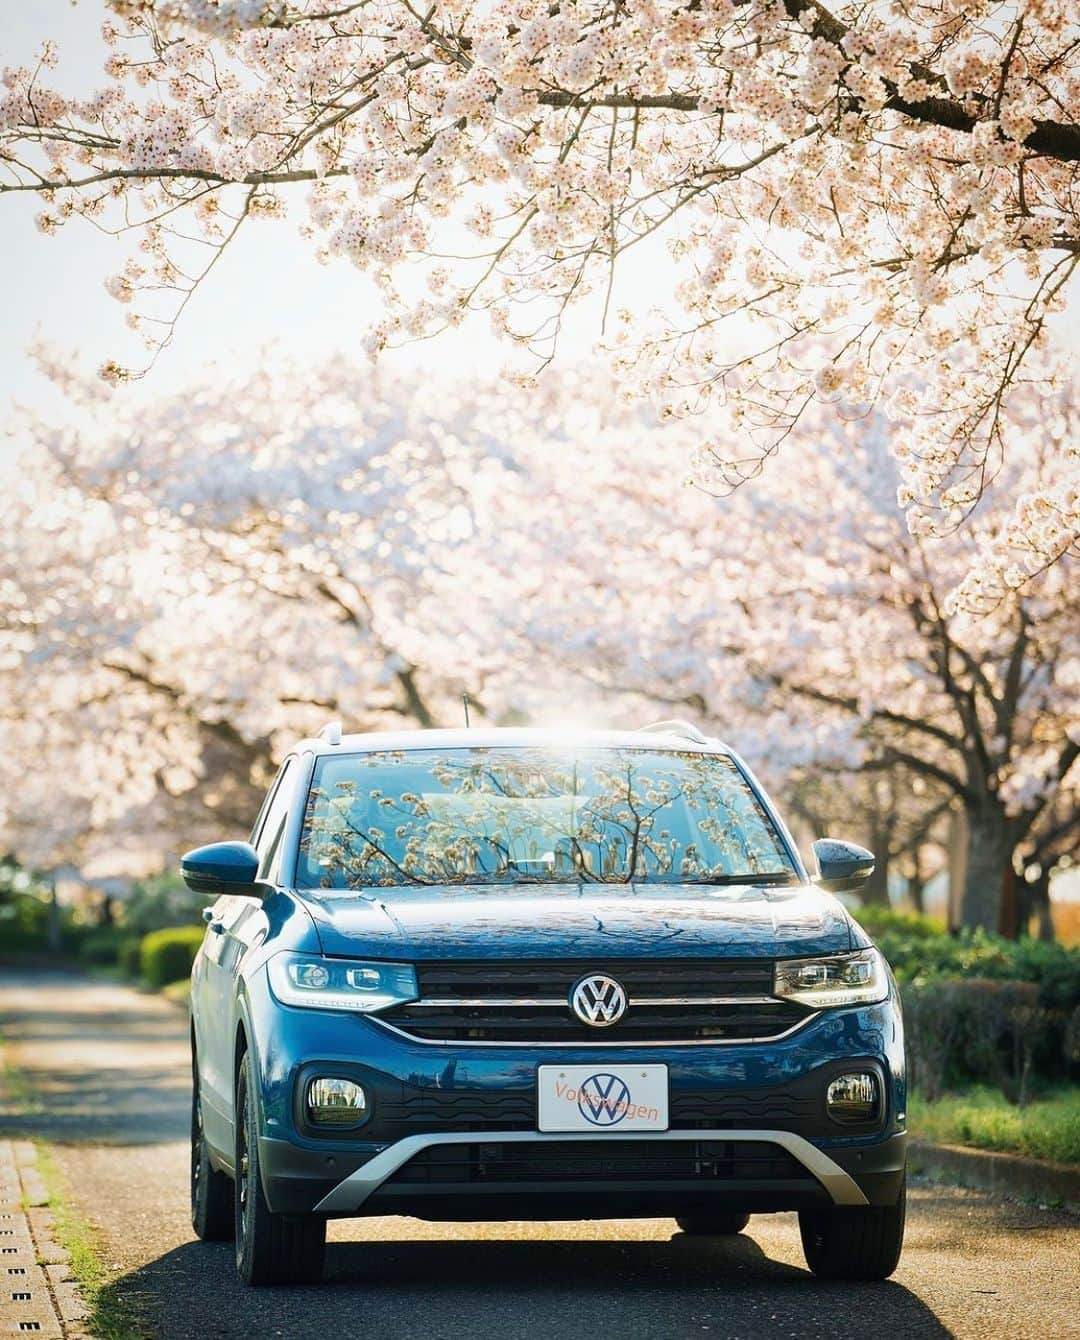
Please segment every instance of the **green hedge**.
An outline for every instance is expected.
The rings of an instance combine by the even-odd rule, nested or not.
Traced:
[[[908,984],[902,988],[910,1081],[926,1099],[933,1100],[950,1088],[973,1083],[992,1084],[1012,1103],[1026,1103],[1036,1079],[1061,1080],[1071,1068],[1066,1051],[1067,1014],[1042,1002],[1037,983],[991,979],[967,979]]]
[[[203,940],[204,927],[181,927],[153,931],[141,940],[140,959],[141,976],[153,987],[161,987],[184,978],[190,974],[193,961]]]
[[[902,990],[911,1081],[925,1098],[934,1099],[951,1087],[982,1083],[998,1088],[1010,1102],[1025,1102],[1037,1082],[1068,1080],[1080,1066],[1080,950],[1026,939],[1014,942],[979,931],[950,935],[932,918],[869,906],[854,914],[888,959]]]
[[[141,975],[142,937],[138,935],[129,935],[120,941],[116,960],[119,968],[128,977],[137,978]]]
[[[897,911],[890,907],[872,904],[854,910],[852,915],[875,940],[884,935],[894,935],[910,940],[922,940],[947,936],[947,929],[944,922],[918,913]]]
[[[0,903],[0,942],[6,950],[33,950],[45,947],[50,910],[46,901],[31,894],[17,893]]]
[[[83,962],[94,965],[113,965],[117,963],[122,941],[122,934],[114,927],[90,928],[78,937],[77,955]]]
[[[887,923],[881,931],[869,928],[875,918],[856,914],[887,958],[899,983],[923,984],[938,979],[971,978],[1024,981],[1038,984],[1041,1003],[1049,1008],[1071,1011],[1080,1005],[1080,950],[1028,939],[1011,941],[977,931],[953,935],[928,931],[921,925],[910,927]]]

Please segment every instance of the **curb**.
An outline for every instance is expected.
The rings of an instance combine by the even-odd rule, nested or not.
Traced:
[[[5,1288],[0,1301],[0,1337],[16,1337],[32,1331],[44,1340],[75,1340],[88,1334],[85,1325],[87,1313],[73,1278],[67,1252],[56,1243],[50,1210],[45,1209],[49,1197],[36,1164],[36,1149],[30,1141],[4,1139],[0,1141],[0,1236]]]
[[[995,1151],[985,1151],[961,1146],[937,1144],[915,1139],[908,1146],[909,1166],[913,1172],[965,1187],[986,1191],[1011,1198],[1059,1206],[1074,1214],[1080,1214],[1080,1167]]]

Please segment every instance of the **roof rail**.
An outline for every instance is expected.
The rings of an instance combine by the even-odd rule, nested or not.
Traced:
[[[340,721],[334,720],[325,724],[319,732],[317,738],[323,741],[330,746],[340,746],[342,739],[342,725]]]
[[[703,744],[708,744],[708,738],[696,727],[683,719],[667,719],[647,724],[639,728],[640,732],[664,733],[682,737]]]

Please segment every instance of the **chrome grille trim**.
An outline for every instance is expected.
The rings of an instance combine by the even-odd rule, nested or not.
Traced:
[[[462,1048],[467,1047],[545,1049],[554,1049],[566,1052],[603,1047],[611,1051],[639,1051],[648,1048],[738,1046],[748,1046],[785,1040],[819,1017],[820,1010],[809,1014],[784,1031],[766,1036],[725,1039],[620,1039],[609,1034],[604,1040],[594,1041],[565,1040],[559,1041],[438,1039],[425,1038],[409,1032],[376,1014],[366,1014],[367,1019],[411,1042],[426,1046]]]
[[[410,1008],[447,1008],[464,1007],[497,1008],[535,1007],[565,1008],[568,1004],[565,997],[522,997],[518,998],[504,997],[446,997],[442,998],[425,998],[407,1002]],[[711,1005],[732,1006],[765,1005],[778,1003],[780,998],[772,996],[695,996],[670,997],[629,997],[628,1008],[656,1006],[696,1006]]]
[[[423,1043],[472,1045],[539,1046],[618,1046],[739,1044],[780,1040],[805,1023],[812,1010],[774,995],[774,960],[701,957],[627,959],[606,955],[599,958],[436,960],[417,962],[417,1000],[397,1004],[379,1012],[379,1022]],[[600,1043],[600,1031],[572,1007],[573,993],[583,980],[597,972],[620,984],[629,1005],[616,1026],[602,1034],[611,1043]]]

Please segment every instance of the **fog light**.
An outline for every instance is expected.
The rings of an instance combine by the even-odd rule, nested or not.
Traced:
[[[367,1117],[367,1100],[365,1091],[362,1086],[348,1079],[336,1077],[319,1077],[310,1082],[307,1089],[306,1103],[308,1119],[314,1124],[329,1126],[354,1126],[359,1124]]]
[[[877,1076],[866,1072],[843,1074],[828,1084],[826,1096],[827,1111],[835,1119],[842,1122],[870,1121],[879,1114],[879,1086]]]

